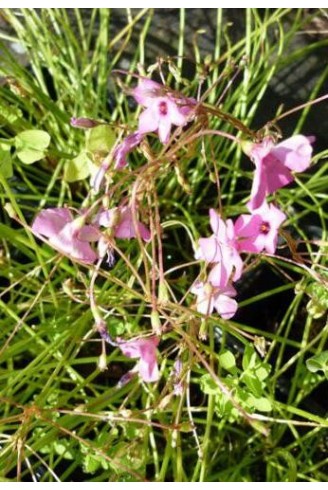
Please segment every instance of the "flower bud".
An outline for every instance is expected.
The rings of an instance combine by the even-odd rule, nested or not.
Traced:
[[[72,126],[76,128],[87,129],[93,128],[103,123],[100,122],[93,119],[82,117],[79,118],[73,117],[70,120],[71,127]]]

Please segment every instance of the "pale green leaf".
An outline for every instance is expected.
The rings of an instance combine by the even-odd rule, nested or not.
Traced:
[[[66,162],[64,174],[64,180],[67,182],[74,182],[78,181],[83,180],[90,176],[90,165],[92,165],[92,162],[88,156],[85,152],[81,152],[78,156],[71,160]]]
[[[115,133],[106,125],[100,125],[91,129],[86,132],[86,150],[92,153],[101,153],[105,154],[109,153],[115,142],[116,138]]]
[[[17,134],[14,140],[15,144],[17,157],[25,164],[31,164],[41,159],[45,156],[45,151],[50,143],[50,137],[48,133],[44,131],[40,130],[27,130]]]
[[[234,355],[229,351],[227,350],[218,355],[219,359],[220,366],[226,370],[231,372],[235,372],[236,370],[236,361]]]

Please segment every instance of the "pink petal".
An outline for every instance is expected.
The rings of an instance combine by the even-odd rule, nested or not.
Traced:
[[[154,110],[154,106],[151,106],[148,108],[140,114],[139,118],[139,122],[138,129],[139,133],[143,134],[155,131],[157,130],[159,125],[158,116],[156,109],[156,107]]]
[[[162,85],[152,80],[145,78],[140,78],[139,81],[138,86],[132,90],[132,94],[138,104],[148,107],[152,104],[154,100],[159,94],[163,87]]]
[[[187,121],[187,117],[184,115],[175,102],[167,98],[168,115],[171,122],[173,124],[177,126],[181,126],[185,125]]]
[[[97,194],[100,190],[102,186],[105,175],[108,170],[109,166],[107,162],[106,163],[101,165],[96,173],[91,177],[90,181],[90,185]]]
[[[228,319],[232,318],[235,314],[238,308],[238,303],[233,299],[223,294],[220,294],[216,300],[214,304],[215,308],[222,318],[227,319]]]
[[[143,138],[143,135],[138,132],[135,132],[130,135],[126,137],[120,145],[119,144],[114,153],[114,161],[115,159],[114,169],[118,169],[123,168],[127,165],[127,159],[126,161],[127,154],[133,150],[137,145],[139,145]]]
[[[297,172],[301,172],[307,169],[311,162],[312,151],[312,147],[310,143],[310,139],[302,135],[295,135],[280,143],[274,147],[270,152],[286,166],[290,169]]]
[[[222,225],[222,221],[219,215],[214,209],[210,209],[209,211],[210,219],[210,224],[213,232],[216,236],[218,234],[219,230]]]
[[[141,377],[145,382],[154,382],[158,380],[159,374],[156,357],[156,349],[160,340],[154,336],[155,337],[143,338],[133,340],[126,342],[119,343],[119,347],[123,354],[129,358],[138,358],[140,359],[137,365],[138,370]]]
[[[132,212],[130,208],[126,207],[121,209],[121,218],[119,223],[115,229],[115,237],[123,239],[128,239],[137,237],[132,215]],[[150,233],[148,229],[142,223],[138,221],[138,230],[140,234],[141,238],[142,238],[146,241],[150,241]]]
[[[208,276],[208,279],[209,283],[215,287],[222,288],[226,287],[230,279],[230,276],[232,269],[231,265],[229,263],[228,268],[223,262],[219,262],[212,268]]]
[[[167,116],[162,116],[159,118],[158,127],[158,132],[159,138],[162,144],[167,144],[169,140],[171,129],[172,122],[168,114]]]
[[[261,223],[262,223],[262,218],[257,215],[240,215],[236,221],[235,226],[235,233],[237,237],[237,246],[239,251],[244,252],[253,253],[257,253],[262,250],[255,240],[258,235]]]
[[[68,223],[72,221],[72,215],[68,208],[50,208],[49,209],[43,210],[37,215],[32,225],[32,231],[40,234],[45,236],[49,238],[58,234],[64,226]]]
[[[209,284],[198,281],[191,287],[191,293],[196,295],[197,299],[196,303],[198,312],[204,315],[210,315],[213,311],[214,306],[213,301],[212,288]]]
[[[81,228],[81,229],[78,234],[78,239],[82,241],[90,242],[97,241],[100,237],[101,235],[100,230],[96,227],[92,225],[86,225]]]
[[[206,238],[200,238],[198,242],[199,248],[195,255],[197,259],[201,259],[207,261],[208,263],[212,263],[219,262],[222,258],[222,254],[221,247],[217,240],[215,235],[211,235],[210,237]]]
[[[120,213],[119,208],[112,208],[98,213],[94,221],[94,223],[107,228],[117,224],[116,220],[120,218]]]
[[[255,168],[253,176],[253,181],[251,190],[250,197],[249,205],[250,209],[255,209],[261,206],[264,201],[267,194],[267,181],[265,172],[262,166],[263,165],[261,161],[255,160]]]
[[[75,260],[88,264],[92,264],[96,261],[98,257],[94,250],[91,247],[88,242],[84,242],[73,236],[75,235],[76,229],[73,222],[66,225],[65,226],[58,235],[54,235],[49,239],[49,243],[56,249],[60,252]]]

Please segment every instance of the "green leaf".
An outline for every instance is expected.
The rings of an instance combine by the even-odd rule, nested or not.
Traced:
[[[66,459],[69,460],[73,460],[75,456],[74,452],[71,450],[69,442],[65,440],[62,440],[58,441],[54,441],[53,445],[54,449],[58,455],[62,456]]]
[[[269,375],[271,370],[271,366],[267,363],[262,362],[258,367],[256,367],[254,371],[257,378],[261,381],[265,380]]]
[[[248,369],[253,369],[259,359],[255,351],[254,347],[250,344],[248,344],[245,349],[242,361],[242,365],[244,372]]]
[[[81,152],[78,156],[71,160],[66,163],[64,174],[64,180],[67,182],[74,182],[86,179],[90,174],[90,165],[92,165],[92,161],[88,156],[86,152]]]
[[[10,105],[3,101],[0,101],[0,118],[10,124],[14,124],[17,120],[22,119],[23,119],[23,114],[21,110],[17,107],[15,105],[11,104]]]
[[[89,454],[85,456],[83,462],[83,471],[86,473],[94,474],[100,467],[101,465],[101,463],[98,457]]]
[[[20,162],[27,164],[31,164],[41,159],[45,156],[45,151],[50,143],[50,137],[48,133],[44,131],[40,130],[29,130],[19,133],[15,138],[15,144],[17,157],[22,161]]]
[[[244,372],[242,376],[241,375],[241,379],[249,389],[255,396],[260,396],[262,393],[262,386],[261,381],[257,378],[255,374],[248,372]]]
[[[1,142],[0,145],[0,172],[4,178],[8,179],[8,178],[12,177],[13,174],[12,159],[10,151],[11,149],[11,144],[6,142]]]
[[[327,379],[328,379],[328,351],[324,351],[314,356],[306,361],[306,365],[308,370],[313,373],[315,373],[318,371],[322,371]]]
[[[252,402],[255,409],[262,412],[269,412],[272,410],[272,406],[271,402],[268,398],[262,397],[256,398],[258,397],[252,397]]]
[[[234,356],[230,351],[226,350],[219,354],[219,362],[221,367],[226,370],[230,372],[235,373],[236,371],[236,361]]]
[[[205,394],[214,395],[212,394],[216,395],[221,392],[220,391],[217,384],[216,383],[209,374],[204,374],[200,379],[200,386],[202,390]]]
[[[102,153],[106,154],[110,151],[114,144],[116,139],[115,133],[106,125],[100,125],[91,129],[86,132],[86,150],[92,153]]]

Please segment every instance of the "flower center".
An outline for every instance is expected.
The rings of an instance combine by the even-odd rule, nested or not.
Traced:
[[[168,108],[167,103],[166,101],[163,101],[159,102],[159,109],[160,115],[165,116],[166,116],[168,112]]]
[[[265,234],[263,235],[267,235],[270,231],[270,224],[268,222],[264,221],[263,221],[260,226],[259,229],[260,233]]]

